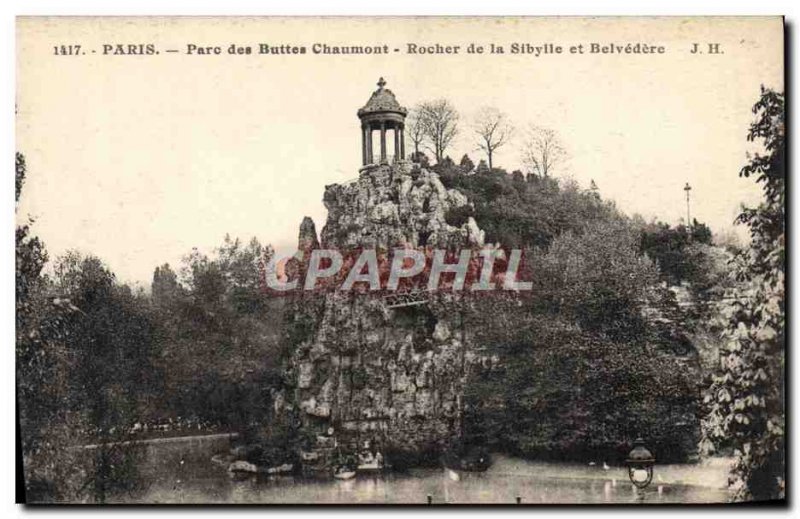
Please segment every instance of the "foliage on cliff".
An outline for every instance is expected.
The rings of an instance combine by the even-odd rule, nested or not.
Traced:
[[[590,221],[608,219],[617,213],[612,203],[600,200],[592,193],[580,189],[574,182],[566,181],[560,182],[553,177],[543,178],[529,175],[528,180],[519,180],[500,169],[470,174],[460,167],[443,162],[433,168],[440,176],[442,183],[448,188],[455,188],[467,196],[474,206],[474,217],[486,234],[486,242],[498,242],[507,247],[547,247],[555,236],[566,231],[580,232],[585,224]]]
[[[663,274],[643,250],[641,222],[625,217],[593,190],[582,190],[573,182],[533,176],[509,175],[498,169],[470,174],[456,166],[438,165],[444,183],[465,192],[474,207],[474,217],[487,234],[487,241],[525,249],[525,265],[534,284],[530,295],[510,297],[494,294],[473,297],[471,319],[477,342],[485,354],[498,356],[500,368],[476,371],[467,387],[467,435],[492,447],[530,456],[582,459],[595,455],[617,460],[636,436],[643,435],[662,460],[685,460],[695,451],[699,428],[696,412],[697,356],[675,322],[680,313],[670,292],[658,286]]]

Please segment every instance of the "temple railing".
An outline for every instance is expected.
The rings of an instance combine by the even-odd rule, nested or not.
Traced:
[[[380,157],[373,157],[371,162],[368,163],[367,166],[373,165],[388,164],[393,164],[404,161],[409,160],[395,155],[387,155],[383,161]]]

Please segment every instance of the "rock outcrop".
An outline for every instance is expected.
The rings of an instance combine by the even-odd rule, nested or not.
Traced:
[[[448,212],[469,206],[466,196],[454,189],[446,189],[436,173],[407,162],[401,162],[392,166],[385,165],[364,167],[358,179],[348,184],[327,186],[323,200],[328,211],[327,222],[321,233],[322,246],[345,248],[373,248],[384,249],[397,246],[408,245],[412,247],[459,247],[483,245],[484,235],[472,218],[458,228],[447,223]]]
[[[382,296],[333,291],[322,294],[297,294],[290,326],[291,357],[286,367],[286,388],[275,395],[276,412],[290,414],[304,439],[300,457],[306,468],[328,470],[335,456],[355,455],[366,449],[382,452],[393,464],[392,453],[418,458],[439,452],[460,434],[463,392],[467,370],[474,357],[470,332],[464,326],[459,298],[452,293],[430,293],[422,304],[398,307],[388,306]],[[406,162],[362,168],[359,179],[346,185],[331,185],[326,188],[324,201],[329,213],[318,244],[310,218],[302,222],[299,244],[302,250],[319,246],[339,249],[413,247],[480,247],[485,236],[471,217],[460,226],[448,225],[448,212],[468,206],[465,195],[445,188],[435,173]]]

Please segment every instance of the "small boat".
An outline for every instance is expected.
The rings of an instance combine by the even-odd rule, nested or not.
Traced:
[[[356,475],[356,468],[358,464],[357,456],[343,453],[341,450],[337,450],[336,457],[333,466],[333,475],[335,479],[342,480],[348,480],[354,478]]]
[[[454,481],[460,481],[461,477],[460,473],[456,470],[455,470],[445,467],[445,470],[449,479],[450,479]]]
[[[342,480],[348,480],[354,478],[356,475],[356,471],[348,467],[337,467],[334,471],[333,475],[335,479]]]
[[[266,473],[271,475],[280,474],[286,474],[291,473],[294,469],[294,464],[285,463],[274,467],[270,467],[266,469]]]
[[[228,472],[235,473],[233,472],[244,473],[258,473],[258,468],[255,464],[242,460],[238,460],[230,464],[228,468]]]
[[[374,456],[371,452],[367,451],[358,456],[359,462],[357,468],[358,471],[372,472],[376,471],[380,471],[384,469],[382,453],[378,452]]]

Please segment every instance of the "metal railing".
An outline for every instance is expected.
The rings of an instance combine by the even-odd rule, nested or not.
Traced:
[[[420,305],[428,303],[430,299],[430,294],[428,290],[424,289],[412,289],[412,290],[396,292],[384,296],[384,305],[388,308],[395,308]]]

